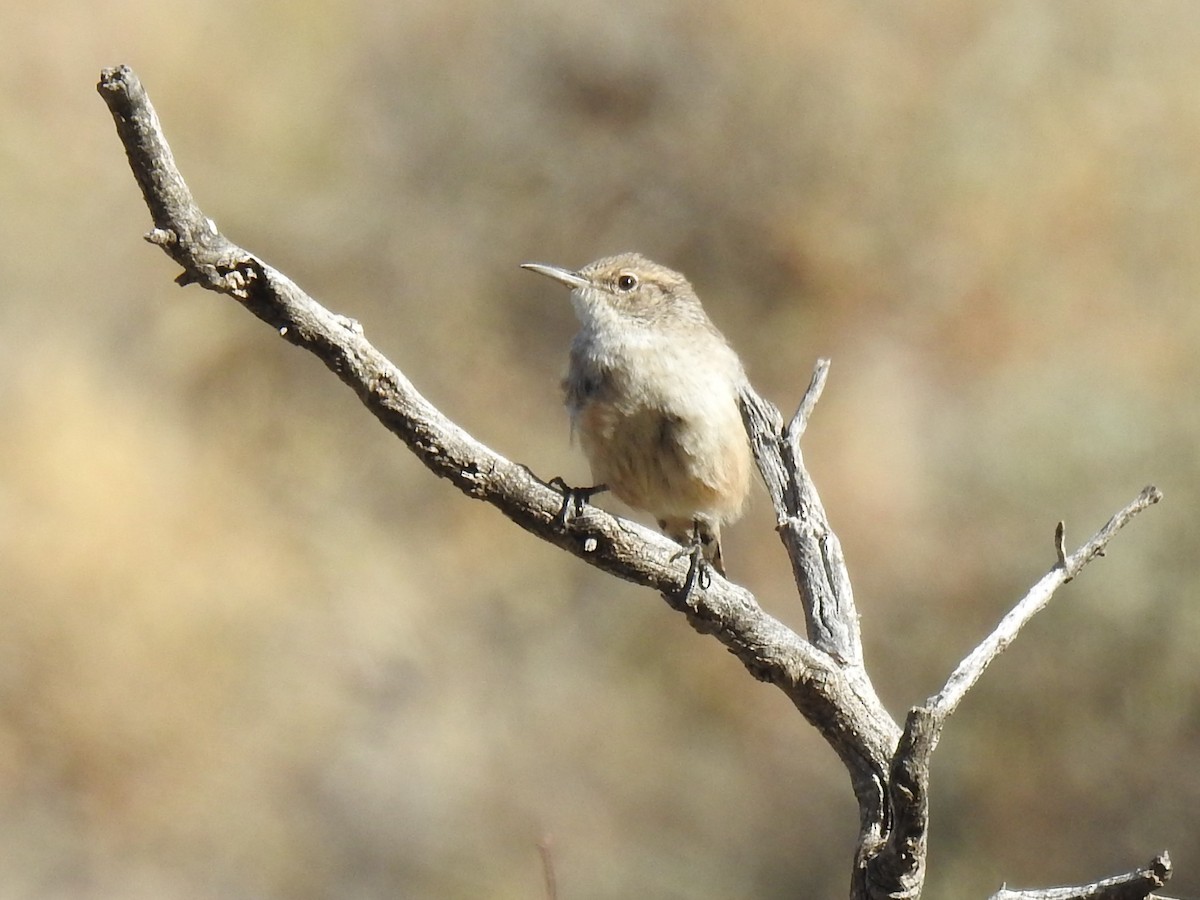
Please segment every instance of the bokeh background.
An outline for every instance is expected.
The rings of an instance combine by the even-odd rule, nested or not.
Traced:
[[[564,291],[517,268],[525,259],[573,265],[633,248],[687,273],[766,395],[793,409],[819,355],[833,357],[831,380],[806,438],[807,456],[854,576],[870,672],[895,715],[924,698],[1053,561],[1052,529],[1063,518],[1074,547],[1150,481],[1167,494],[1044,612],[988,674],[952,722],[935,758],[928,897],[985,897],[1000,886],[1076,882],[1132,867],[1167,847],[1178,868],[1171,895],[1200,896],[1200,558],[1200,398],[1200,7],[1188,2],[870,3],[486,0],[331,3],[47,0],[0,9],[8,76],[0,116],[0,898],[545,898],[538,845],[548,842],[562,898],[845,897],[857,818],[845,771],[786,701],[648,592],[609,578],[535,540],[428,474],[326,371],[225,298],[170,283],[177,267],[139,237],[151,225],[95,85],[102,66],[130,63],[146,83],[196,197],[222,229],[363,327],[429,398],[476,436],[545,477],[588,478],[569,436],[557,389],[574,323]],[[802,623],[763,493],[727,538],[731,571],[779,618]]]

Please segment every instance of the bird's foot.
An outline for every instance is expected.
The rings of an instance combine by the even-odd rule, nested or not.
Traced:
[[[546,483],[559,491],[563,497],[563,503],[558,514],[555,519],[555,524],[561,529],[565,530],[569,528],[574,520],[583,515],[584,507],[589,504],[593,496],[608,490],[607,486],[602,484],[586,487],[573,487],[569,485],[559,476],[555,476]]]
[[[685,556],[689,557],[689,569],[679,596],[685,605],[693,607],[692,598],[697,589],[706,591],[712,582],[712,565],[706,557],[698,523],[694,527],[691,542],[671,557],[673,561]]]

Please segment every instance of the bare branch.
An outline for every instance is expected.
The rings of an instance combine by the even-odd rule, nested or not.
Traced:
[[[882,756],[872,754],[847,760],[860,808],[860,832],[851,894],[853,898],[905,896],[906,885],[915,887],[914,898],[919,892],[923,865],[914,882],[910,873],[898,878],[907,864],[885,867],[875,865],[879,852],[889,842],[890,796],[888,761],[893,758],[898,729],[880,702],[863,665],[860,631],[850,580],[837,536],[830,526],[813,481],[804,466],[800,440],[826,383],[830,361],[821,358],[815,366],[811,382],[797,411],[786,427],[778,410],[746,384],[739,398],[743,417],[759,469],[777,514],[777,530],[788,553],[806,617],[807,633],[814,646],[830,654],[841,667],[842,675],[857,686],[856,692],[881,726],[888,748]]]
[[[863,662],[859,621],[839,540],[830,526],[814,483],[804,466],[799,440],[825,384],[830,361],[822,359],[816,364],[812,380],[796,415],[785,429],[779,411],[746,384],[739,396],[743,419],[751,439],[755,459],[776,511],[777,529],[788,552],[805,611],[808,636],[814,645],[846,664],[861,668]]]
[[[892,900],[915,900],[920,897],[924,886],[929,820],[928,788],[931,756],[939,738],[942,724],[925,709],[919,707],[910,711],[888,774],[888,807],[892,816],[891,827],[877,853],[867,861],[864,874],[869,884],[886,886],[887,892],[880,890],[872,896],[885,896]]]
[[[820,358],[816,363],[810,384],[803,397],[797,410],[788,426],[786,437],[788,443],[798,455],[800,441],[807,428],[808,422],[823,391],[826,383],[831,362],[828,358]]]
[[[755,678],[777,685],[828,741],[848,769],[860,810],[860,835],[851,898],[918,898],[923,885],[927,834],[929,762],[946,719],[986,668],[1061,584],[1075,576],[1134,515],[1161,499],[1157,489],[1148,488],[1071,557],[1065,555],[1061,526],[1056,538],[1057,564],[958,668],[940,693],[910,713],[903,733],[882,706],[863,666],[858,618],[841,548],[802,460],[800,441],[826,382],[829,362],[820,359],[798,411],[786,427],[778,410],[746,385],[740,396],[743,418],[777,515],[777,529],[788,552],[806,613],[807,641],[764,612],[750,592],[715,575],[702,587],[688,590],[688,565],[673,542],[648,529],[587,505],[578,516],[564,516],[565,493],[474,439],[421,396],[403,373],[370,343],[357,323],[328,311],[277,270],[224,237],[196,203],[176,165],[152,105],[133,71],[123,67],[103,71],[98,89],[109,108],[155,226],[146,237],[184,267],[178,283],[195,283],[234,298],[291,343],[311,352],[356,393],[362,403],[431,470],[470,497],[488,502],[524,529],[603,570],[658,591],[696,630],[718,638]],[[548,891],[553,894],[553,874],[545,847]],[[1147,893],[1061,896],[1146,897]],[[1160,857],[1164,881],[1170,862]],[[1051,897],[1047,893],[996,896]]]
[[[1168,883],[1172,873],[1172,867],[1168,854],[1164,851],[1147,865],[1129,873],[1082,886],[1015,891],[1003,888],[992,896],[989,900],[1145,900],[1149,898],[1168,899],[1152,892]]]
[[[870,878],[915,888],[917,893],[896,892],[895,896],[918,896],[923,875],[931,759],[946,721],[993,660],[1010,645],[1024,625],[1048,603],[1057,587],[1074,577],[1088,561],[1101,554],[1105,545],[1133,516],[1162,499],[1159,490],[1148,486],[1129,504],[1116,514],[1091,540],[1068,558],[1062,549],[1065,527],[1060,521],[1055,534],[1058,562],[1001,621],[995,630],[955,669],[943,690],[927,701],[926,705],[911,709],[891,767],[888,783],[890,807],[895,820],[885,846],[870,862]]]
[[[1161,500],[1161,491],[1148,485],[1137,497],[1115,515],[1084,545],[1068,558],[1060,549],[1057,563],[1001,621],[990,635],[964,659],[954,671],[941,691],[926,702],[942,719],[950,715],[993,660],[1010,645],[1027,622],[1047,605],[1057,588],[1077,575],[1088,562],[1103,553],[1104,548],[1116,533],[1135,516]],[[1056,546],[1062,546],[1062,524],[1056,531]]]
[[[750,592],[714,575],[706,587],[684,595],[689,565],[679,558],[677,545],[655,532],[591,506],[566,524],[559,516],[565,497],[522,465],[512,462],[474,439],[421,396],[408,379],[367,340],[358,324],[329,312],[278,271],[222,236],[197,206],[174,161],[151,103],[135,74],[125,66],[103,71],[98,89],[112,113],[132,169],[153,216],[155,229],[148,237],[185,268],[180,284],[195,283],[233,297],[288,341],[313,353],[357,394],[362,403],[434,473],[454,483],[464,494],[491,504],[524,529],[603,570],[660,592],[700,632],[714,635],[735,654],[751,674],[782,689],[800,711],[825,736],[850,771],[852,784],[860,797],[880,794],[873,773],[891,754],[900,731],[871,691],[863,688],[862,679],[844,674],[833,659],[763,611]]]

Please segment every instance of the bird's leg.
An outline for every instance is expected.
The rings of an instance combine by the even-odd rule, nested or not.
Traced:
[[[685,555],[689,557],[690,562],[681,597],[686,605],[691,605],[690,600],[696,589],[706,590],[711,584],[712,576],[711,572],[712,567],[704,552],[705,544],[701,532],[701,524],[697,519],[693,524],[691,541],[671,558],[677,559]]]
[[[562,529],[567,529],[575,518],[581,516],[585,505],[589,503],[594,495],[608,490],[606,485],[602,484],[586,487],[571,487],[559,476],[555,476],[546,483],[559,491],[563,497],[563,503],[558,514],[555,519],[555,524]]]

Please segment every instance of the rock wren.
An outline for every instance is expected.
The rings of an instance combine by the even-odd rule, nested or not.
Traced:
[[[633,508],[650,512],[667,535],[687,546],[698,541],[707,560],[724,575],[719,526],[739,517],[749,488],[752,457],[737,398],[746,377],[740,359],[706,315],[693,288],[683,276],[632,252],[597,260],[577,271],[528,262],[522,266],[568,286],[581,329],[571,344],[568,373],[564,381],[565,403],[595,480]]]

